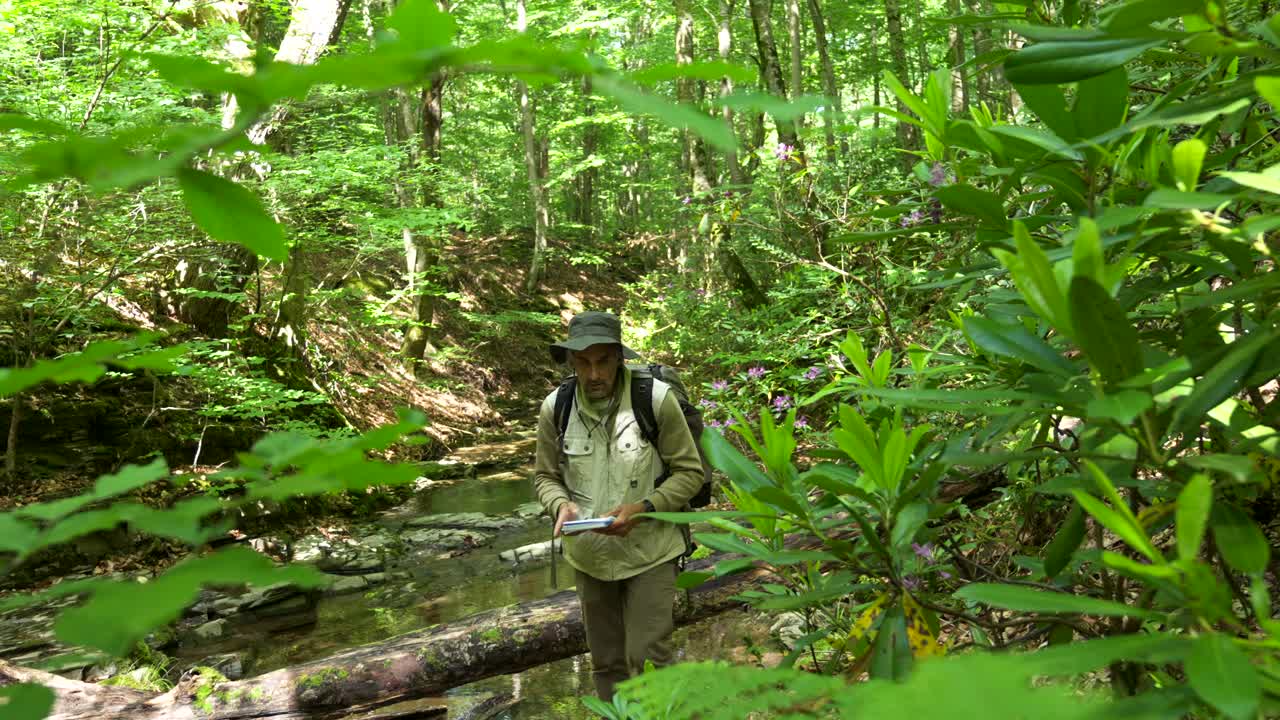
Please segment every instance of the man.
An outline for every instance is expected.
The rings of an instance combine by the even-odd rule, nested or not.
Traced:
[[[677,399],[666,383],[653,380],[654,415],[659,429],[657,448],[650,445],[642,433],[631,404],[630,389],[633,373],[623,362],[639,356],[621,343],[621,323],[614,314],[584,311],[570,321],[567,341],[551,345],[552,358],[572,365],[578,380],[568,422],[562,438],[555,417],[555,391],[540,406],[534,486],[540,501],[555,520],[553,536],[559,536],[565,521],[607,516],[616,518],[609,527],[564,537],[564,556],[574,569],[598,697],[607,702],[612,700],[615,684],[643,670],[646,660],[663,667],[673,660],[669,640],[673,627],[676,561],[686,550],[685,537],[677,525],[634,516],[643,512],[674,512],[685,506],[702,485],[702,464]],[[666,473],[665,481],[654,483]]]

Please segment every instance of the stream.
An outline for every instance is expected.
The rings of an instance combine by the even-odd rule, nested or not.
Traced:
[[[336,587],[309,602],[301,595],[264,596],[211,594],[197,605],[207,608],[179,622],[177,647],[162,650],[189,664],[209,664],[209,657],[232,657],[246,678],[331,655],[345,649],[444,623],[488,609],[541,598],[572,586],[572,568],[559,561],[557,589],[547,560],[514,563],[498,556],[503,551],[549,540],[549,521],[537,511],[531,484],[533,443],[528,436],[507,442],[464,449],[442,463],[431,464],[411,501],[360,527],[349,542],[308,535],[293,561],[314,563],[334,577]],[[542,664],[512,675],[494,677],[450,690],[443,699],[453,719],[496,694],[510,694],[519,702],[491,718],[516,720],[593,718],[578,699],[593,692],[589,655]],[[767,625],[739,610],[676,631],[675,641],[681,659],[724,659],[751,663],[769,645]],[[0,618],[0,657],[29,665],[62,649],[47,635],[13,639],[14,626],[38,627],[28,618]],[[56,670],[76,679],[97,680],[94,667]],[[265,601],[268,608],[284,608],[279,614],[262,610]]]

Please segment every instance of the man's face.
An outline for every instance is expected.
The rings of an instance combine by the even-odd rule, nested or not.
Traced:
[[[598,400],[610,397],[613,393],[621,361],[621,353],[619,347],[613,344],[595,344],[581,351],[572,353],[572,363],[578,378],[588,398]]]

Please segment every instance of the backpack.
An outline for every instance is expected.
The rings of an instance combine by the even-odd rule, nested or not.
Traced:
[[[628,366],[633,372],[630,393],[631,404],[642,434],[651,445],[657,447],[659,430],[653,407],[653,383],[655,378],[667,383],[675,394],[698,451],[703,470],[703,482],[697,493],[689,501],[689,507],[698,508],[709,505],[712,488],[712,471],[700,441],[704,428],[701,412],[689,400],[687,390],[674,369],[660,364]],[[561,383],[556,395],[554,407],[554,416],[560,438],[564,437],[570,418],[570,410],[574,401],[576,389],[576,376],[571,376]],[[655,481],[655,487],[659,486],[670,476],[664,461],[664,471]]]

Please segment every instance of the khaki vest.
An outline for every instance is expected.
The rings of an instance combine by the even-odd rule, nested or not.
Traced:
[[[609,438],[607,421],[599,423],[584,410],[580,412],[576,396],[561,445],[563,478],[571,499],[579,506],[579,518],[597,517],[624,503],[639,503],[653,491],[655,479],[663,473],[664,465],[657,449],[644,438],[630,402],[630,370],[623,373],[619,405]],[[613,537],[590,532],[564,537],[564,554],[569,563],[577,569],[598,579],[610,581],[631,577],[677,557],[685,551],[685,540],[678,526],[653,520],[642,520],[624,537]],[[667,384],[655,379],[653,394],[655,414],[669,391]]]

